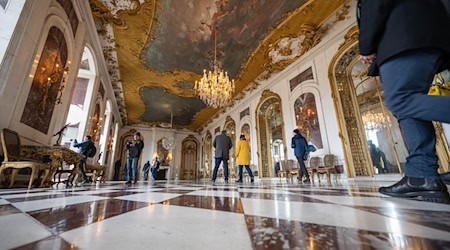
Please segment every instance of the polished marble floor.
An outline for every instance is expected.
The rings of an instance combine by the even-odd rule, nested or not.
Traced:
[[[177,181],[179,182],[141,182],[127,187],[123,182],[112,182],[95,186],[49,189],[0,189],[0,249],[450,249],[450,205],[384,197],[377,192],[378,186],[392,184],[371,181],[308,185],[290,184],[276,180],[266,180],[245,184]]]

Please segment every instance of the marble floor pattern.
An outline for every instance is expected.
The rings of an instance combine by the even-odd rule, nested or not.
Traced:
[[[297,183],[288,183],[277,180],[264,180],[253,183],[235,184],[215,183],[201,181],[141,182],[128,186],[121,182],[112,182],[82,187],[38,189],[0,189],[0,249],[450,249],[450,205],[429,203],[424,201],[389,198],[377,193],[378,186],[391,184],[384,182],[344,182],[329,184],[302,185]]]

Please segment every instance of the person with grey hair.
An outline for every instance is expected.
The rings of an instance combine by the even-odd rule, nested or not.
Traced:
[[[214,140],[213,145],[215,149],[215,166],[214,168],[212,181],[215,182],[215,181],[217,177],[218,168],[219,168],[221,162],[223,162],[224,174],[224,178],[226,183],[228,183],[228,166],[229,154],[230,150],[233,146],[231,138],[226,134],[227,130],[223,130],[221,134],[217,135]]]
[[[126,178],[127,181],[126,184],[131,184],[133,180],[136,185],[137,181],[137,167],[139,158],[141,153],[144,146],[144,142],[142,140],[140,132],[136,132],[134,135],[134,140],[130,141],[127,142],[126,148],[128,151],[128,153]]]

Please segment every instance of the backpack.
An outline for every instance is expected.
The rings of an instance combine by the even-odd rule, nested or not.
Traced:
[[[95,143],[90,143],[87,147],[85,151],[85,155],[90,158],[93,158],[96,154],[97,149],[96,148],[94,144]]]

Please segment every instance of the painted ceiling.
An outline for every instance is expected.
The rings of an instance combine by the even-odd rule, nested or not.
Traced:
[[[335,15],[332,22],[338,21],[347,13],[337,11],[342,9],[346,0],[179,0],[89,0],[99,31],[105,41],[114,45],[106,50],[105,56],[111,67],[119,72],[114,78],[122,85],[120,92],[124,99],[128,124],[140,124],[157,125],[170,122],[170,114],[174,114],[174,127],[199,130],[224,110],[214,109],[206,106],[197,98],[193,89],[194,81],[201,79],[202,69],[211,69],[214,53],[214,37],[217,36],[218,61],[231,77],[236,79],[236,91],[234,101],[242,99],[246,93],[256,88],[260,79],[267,79],[272,73],[282,70],[308,50],[318,43],[331,24],[325,22]],[[113,35],[107,25],[112,26]],[[113,63],[118,63],[115,69]]]

